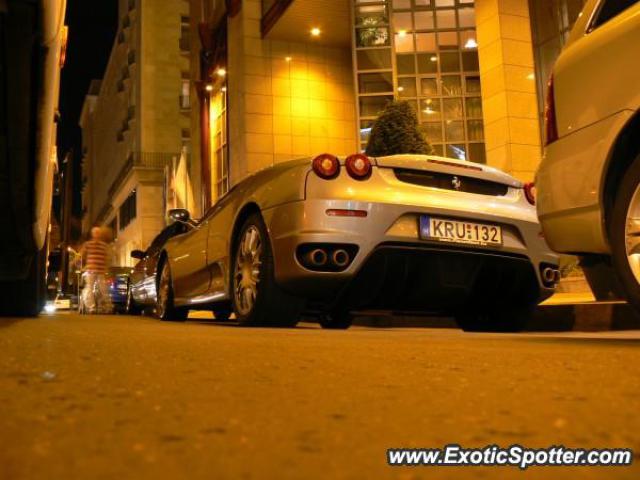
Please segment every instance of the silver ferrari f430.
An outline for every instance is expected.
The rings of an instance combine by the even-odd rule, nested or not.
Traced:
[[[168,320],[184,320],[189,309],[210,309],[220,318],[228,318],[232,312],[241,325],[264,326],[294,326],[302,315],[316,317],[324,328],[348,328],[355,312],[377,310],[454,316],[462,327],[469,330],[514,331],[521,329],[537,304],[552,294],[559,279],[558,258],[545,243],[536,215],[533,185],[525,184],[502,172],[484,165],[435,156],[401,155],[373,158],[358,153],[344,158],[325,153],[316,157],[289,161],[263,170],[238,183],[197,221],[184,210],[171,210],[172,220],[189,224],[191,228],[169,240],[159,256],[154,292],[158,317]]]

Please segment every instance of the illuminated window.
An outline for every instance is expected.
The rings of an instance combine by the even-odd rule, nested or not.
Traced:
[[[354,0],[356,64],[358,83],[358,111],[359,115],[361,148],[365,146],[368,139],[373,121],[388,102],[394,98],[394,84],[392,57],[391,36],[395,37],[394,43],[398,45],[399,50],[405,52],[413,52],[415,48],[411,22],[411,13],[399,14],[396,27],[393,31],[389,24],[389,10],[390,2],[383,0]]]
[[[228,171],[229,159],[228,146],[227,123],[227,95],[225,87],[220,87],[215,94],[211,94],[210,113],[210,126],[211,168],[210,168],[212,192],[212,204],[229,190],[229,180]]]
[[[181,90],[179,99],[180,109],[182,110],[186,110],[190,109],[190,81],[188,72],[183,72],[181,82]]]
[[[371,125],[386,102],[395,98],[409,101],[415,108],[425,136],[437,154],[485,163],[485,153],[477,38],[475,28],[475,2],[470,0],[354,0],[355,38],[359,117],[361,128],[361,147],[365,148]],[[369,25],[372,31],[363,33],[363,25]],[[376,11],[375,19],[366,19]],[[386,18],[382,13],[390,12]]]

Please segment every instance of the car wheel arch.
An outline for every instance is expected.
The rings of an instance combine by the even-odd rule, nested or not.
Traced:
[[[236,216],[233,226],[232,232],[229,243],[229,276],[231,276],[233,266],[235,251],[237,247],[238,237],[245,222],[250,216],[256,214],[264,223],[264,217],[260,208],[256,202],[249,202],[242,207]],[[269,231],[269,227],[265,224],[267,232],[267,240],[271,247],[275,259],[274,246]],[[231,295],[231,281],[228,282],[229,290],[229,295]]]
[[[252,214],[256,214],[262,217],[261,210],[257,203],[253,202],[249,202],[242,207],[238,212],[235,218],[229,244],[230,252],[229,258],[232,258],[236,245],[238,235],[244,223]]]
[[[640,110],[637,110],[633,116],[628,120],[624,127],[619,133],[612,147],[607,161],[604,178],[602,191],[601,204],[603,207],[603,220],[606,232],[610,221],[615,199],[616,192],[626,172],[640,153],[640,136],[636,135],[640,128]]]
[[[168,260],[168,256],[165,250],[163,250],[160,254],[158,260],[156,270],[155,281],[156,291],[157,293],[159,289],[160,275],[164,266],[164,265]]]

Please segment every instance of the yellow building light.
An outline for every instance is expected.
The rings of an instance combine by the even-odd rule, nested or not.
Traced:
[[[464,47],[466,49],[474,49],[478,47],[478,46],[477,42],[475,38],[469,38],[465,44]]]
[[[222,68],[218,68],[216,72],[219,77],[223,77],[226,76],[226,69],[221,67]]]
[[[320,36],[321,32],[320,28],[316,27],[313,27],[310,31],[311,35],[315,37],[316,37]]]
[[[407,32],[405,29],[402,29],[397,32],[398,36],[398,37],[402,38],[406,36]]]

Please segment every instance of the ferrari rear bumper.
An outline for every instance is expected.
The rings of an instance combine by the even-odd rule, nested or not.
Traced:
[[[532,305],[537,303],[544,294],[543,287],[538,284],[534,267],[526,257],[498,255],[490,253],[401,244],[382,244],[374,250],[351,280],[337,294],[340,302],[348,304],[351,309],[395,310],[438,313],[454,311],[458,309],[490,307],[494,305]]]
[[[544,300],[554,292],[554,287],[543,280],[541,272],[546,267],[557,268],[558,258],[548,247],[540,234],[539,224],[529,218],[522,220],[514,217],[513,210],[505,206],[504,215],[496,215],[494,204],[492,214],[474,212],[467,213],[438,206],[429,207],[336,200],[312,199],[283,205],[264,211],[263,215],[269,230],[274,253],[276,282],[291,293],[326,303],[345,299],[356,308],[377,308],[411,310],[445,310],[466,301],[501,301],[531,304]],[[419,238],[419,220],[422,215],[496,225],[502,228],[502,245],[495,247],[446,243]],[[340,248],[350,254],[347,267],[338,268],[326,262],[327,268],[310,268],[307,259],[314,248],[323,246],[329,257]],[[326,210],[346,210],[366,212],[366,216],[342,216],[328,215]]]

